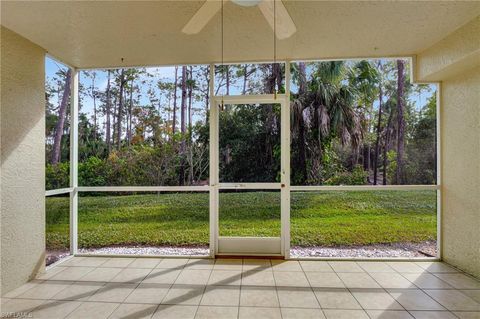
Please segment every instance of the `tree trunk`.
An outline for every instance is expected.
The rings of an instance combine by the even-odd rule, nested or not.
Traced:
[[[245,95],[246,93],[247,80],[248,74],[247,75],[248,70],[248,66],[246,63],[244,66],[244,70],[243,83],[242,94]]]
[[[116,132],[117,128],[116,121],[116,116],[118,107],[117,104],[118,98],[117,94],[114,94],[113,108],[112,113],[112,147],[116,145]]]
[[[226,78],[226,95],[229,95],[230,91],[230,78],[229,65],[227,65],[225,66]]]
[[[397,70],[398,74],[397,83],[397,118],[398,122],[397,141],[397,159],[396,180],[398,184],[404,184],[404,131],[405,127],[404,114],[404,61],[402,60],[397,60]]]
[[[387,125],[385,130],[383,156],[383,185],[387,185],[387,175],[388,159],[387,154],[390,148],[390,141],[391,137],[392,125],[393,112],[391,110],[388,120]]]
[[[184,157],[186,146],[185,142],[186,124],[186,119],[187,97],[187,88],[186,84],[187,68],[186,66],[182,66],[182,70],[181,93],[182,91],[181,100],[181,137],[180,156],[181,158],[179,182],[180,185],[184,185],[185,177],[185,161]]]
[[[377,185],[378,163],[379,154],[380,148],[379,141],[380,143],[381,127],[382,112],[383,100],[383,93],[381,83],[379,85],[379,103],[378,118],[376,132],[375,152],[374,157],[374,180],[372,184]]]
[[[129,111],[128,118],[128,122],[127,139],[127,143],[128,147],[130,147],[132,136],[132,119],[133,99],[133,79],[131,79],[130,84],[131,85],[130,90],[130,97],[129,106],[128,113]]]
[[[187,98],[187,68],[186,66],[182,66],[182,75],[181,90],[182,94],[181,99],[181,131],[182,135],[185,134],[186,130],[186,118]]]
[[[121,146],[121,142],[122,122],[123,112],[124,92],[124,87],[125,83],[124,74],[124,69],[121,69],[120,81],[119,94],[119,101],[117,117],[117,149],[120,150]]]
[[[387,172],[388,158],[387,160],[388,145],[386,141],[385,140],[385,144],[383,150],[383,169],[382,173],[383,175],[382,177],[383,181],[383,185],[387,185]]]
[[[110,154],[111,150],[111,122],[110,115],[111,117],[110,93],[111,95],[110,88],[110,84],[111,70],[108,70],[108,76],[106,94],[106,137],[105,137],[107,145],[108,154]]]
[[[91,93],[93,101],[94,120],[94,124],[93,129],[94,127],[93,136],[95,142],[97,139],[97,114],[96,101],[95,82],[96,73],[94,71],[92,74],[92,80]]]
[[[275,66],[276,75],[275,73],[276,81],[277,88],[276,86],[277,93],[281,88],[282,86],[282,72],[281,67],[279,63],[276,63]]]
[[[205,96],[205,124],[209,123],[208,122],[209,114],[209,109],[210,91],[210,71],[209,67],[207,67],[205,73],[205,80],[208,85],[207,86]]]
[[[51,163],[56,164],[60,162],[61,152],[61,144],[64,128],[66,118],[68,102],[69,101],[71,86],[71,69],[68,69],[65,79],[65,83],[61,103],[59,107],[58,120],[55,129],[55,133]]]
[[[189,68],[189,76],[188,95],[188,127],[190,136],[191,136],[192,124],[192,104],[193,84],[193,69],[191,65]]]
[[[368,154],[367,156],[368,160],[367,165],[368,163],[368,171],[369,173],[367,177],[367,180],[370,184],[370,173],[372,165],[371,156],[371,146],[369,142],[367,145],[367,154]]]
[[[303,110],[305,107],[303,104],[299,116],[299,125],[298,148],[299,154],[298,163],[301,173],[303,182],[306,182],[308,177],[307,172],[306,152],[305,137],[305,125],[303,115]],[[306,64],[303,62],[299,62],[298,68],[299,72],[299,99],[303,102],[306,95]]]
[[[189,68],[189,74],[188,97],[188,125],[189,147],[189,175],[188,177],[189,185],[192,185],[193,181],[193,151],[192,147],[193,139],[192,130],[193,126],[192,119],[192,105],[193,83],[193,68],[191,65]]]
[[[172,126],[172,135],[174,135],[176,130],[176,119],[177,101],[177,95],[178,77],[178,66],[175,66],[175,73],[174,88],[173,103],[173,107]]]

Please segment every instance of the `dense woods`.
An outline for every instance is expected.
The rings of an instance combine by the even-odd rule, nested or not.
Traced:
[[[292,185],[384,184],[431,184],[436,182],[436,96],[433,85],[411,85],[408,73],[409,64],[403,60],[364,60],[360,61],[302,62],[292,64],[291,121],[291,157]],[[209,66],[177,66],[168,68],[134,68],[82,71],[80,75],[79,158],[79,184],[83,186],[146,185],[208,185],[209,123]],[[220,173],[222,181],[249,182],[278,181],[280,168],[280,109],[278,105],[222,105],[220,115]],[[60,65],[57,70],[46,78],[46,166],[47,190],[68,186],[70,117],[69,110],[71,73]],[[247,64],[216,67],[216,79],[215,94],[257,94],[285,91],[284,64]]]

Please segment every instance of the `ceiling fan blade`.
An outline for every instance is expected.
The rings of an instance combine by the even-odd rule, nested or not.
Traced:
[[[222,2],[218,0],[207,0],[194,15],[184,27],[182,30],[183,33],[190,34],[196,34],[200,32],[213,17],[221,8]]]
[[[268,0],[264,0],[258,4],[259,8],[271,27],[276,30],[276,35],[278,39],[285,39],[293,35],[296,31],[296,27],[292,19],[281,0]],[[274,10],[276,13],[276,21],[274,21]],[[274,6],[274,1],[275,1],[275,9]]]

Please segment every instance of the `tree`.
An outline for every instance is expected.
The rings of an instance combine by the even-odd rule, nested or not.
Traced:
[[[230,93],[230,69],[229,65],[226,65],[225,68],[226,85],[226,95],[229,95]]]
[[[133,116],[132,111],[134,107],[134,101],[133,97],[134,87],[134,82],[135,78],[134,76],[130,76],[129,95],[130,93],[129,100],[128,110],[127,127],[127,146],[130,147],[132,139],[132,124]]]
[[[397,73],[398,71],[397,80],[397,119],[398,123],[397,132],[397,154],[396,181],[399,185],[404,183],[404,142],[405,127],[404,112],[404,83],[405,79],[404,74],[404,60],[397,60]]]
[[[382,67],[381,61],[378,61],[377,66],[380,71],[379,73],[380,79],[379,77],[378,87],[379,101],[378,114],[376,130],[375,152],[374,155],[374,172],[373,185],[377,185],[378,166],[379,162],[380,144],[381,131],[382,131],[381,127],[382,119],[383,98],[382,79],[381,75]]]
[[[61,145],[64,128],[66,118],[67,110],[67,106],[69,105],[69,101],[71,88],[71,69],[69,68],[65,76],[65,81],[62,98],[59,108],[58,115],[58,120],[55,129],[55,136],[54,140],[52,156],[51,161],[52,164],[57,164],[60,160],[61,149]]]
[[[176,127],[176,119],[177,101],[177,97],[178,77],[178,66],[175,66],[175,76],[174,85],[173,102],[173,106],[172,125],[172,135],[175,135]]]
[[[350,72],[350,81],[357,94],[357,104],[359,109],[358,112],[362,126],[364,158],[363,159],[365,169],[370,172],[372,160],[371,159],[371,131],[373,127],[372,123],[373,105],[377,94],[379,77],[377,69],[369,61],[363,60],[355,64]],[[353,157],[353,165],[358,164],[358,152],[354,152]],[[370,177],[368,174],[367,181],[370,182]]]
[[[106,136],[105,136],[107,147],[107,151],[109,155],[111,151],[111,96],[110,98],[111,92],[110,88],[111,74],[111,70],[107,70],[108,75],[106,93],[106,99],[105,103],[106,113]]]
[[[294,68],[293,77],[294,80],[298,86],[298,95],[295,96],[292,102],[293,122],[293,131],[296,142],[295,144],[298,148],[295,159],[294,166],[298,168],[299,174],[299,179],[304,182],[307,180],[306,152],[305,137],[305,124],[303,111],[305,110],[306,100],[306,67],[305,62],[298,62],[298,68]]]
[[[180,165],[179,184],[184,186],[185,178],[185,162],[184,157],[186,149],[185,132],[186,134],[186,119],[187,97],[187,66],[182,66],[181,90],[181,138],[180,153],[181,161]]]
[[[417,105],[421,98],[411,96],[423,92],[424,88],[409,85],[405,70],[399,72],[397,61],[369,61],[300,62],[292,64],[291,122],[292,126],[292,184],[326,184],[330,185],[367,183],[367,170],[371,161],[371,179],[373,184],[384,183],[435,183],[435,102],[431,98],[428,105],[421,109]],[[99,70],[80,84],[79,144],[80,160],[89,162],[82,169],[90,170],[91,185],[191,185],[205,183],[207,179],[209,135],[208,108],[210,99],[208,66],[181,66],[170,72],[159,69],[137,69]],[[231,181],[265,181],[278,180],[280,167],[280,109],[277,104],[263,105],[228,106],[220,113],[221,131],[221,177]],[[283,64],[264,64],[256,65],[229,65],[228,90],[242,93],[267,94],[284,91]],[[68,95],[65,91],[66,68],[52,78],[46,78],[46,159],[50,163],[58,143],[58,133],[66,134],[68,125]],[[218,79],[215,89],[226,93],[227,67],[217,67],[215,71]],[[402,181],[397,181],[397,157],[402,135],[404,144]],[[61,136],[59,159],[68,157],[68,140]],[[64,185],[67,176],[48,185]],[[98,89],[99,83],[106,81],[104,91]],[[399,134],[402,122],[398,118],[403,118],[403,134]],[[62,111],[62,102],[65,98],[67,105]],[[112,147],[117,150],[110,154]]]
[[[91,83],[90,88],[89,95],[92,99],[93,103],[93,129],[94,127],[93,135],[95,140],[97,139],[97,135],[96,137],[97,131],[97,110],[96,101],[98,94],[98,92],[95,83],[96,78],[97,74],[94,70],[90,72],[86,72],[87,76],[91,78]]]
[[[345,147],[350,146],[355,153],[362,140],[362,130],[357,112],[354,106],[356,97],[356,90],[345,81],[345,76],[349,70],[345,62],[339,61],[311,63],[307,65],[298,63],[298,69],[294,68],[293,77],[299,88],[299,95],[293,95],[293,129],[294,134],[292,149],[300,172],[304,172],[303,158],[305,157],[305,164],[307,172],[306,178],[304,173],[293,177],[295,183],[322,183],[326,178],[324,171],[324,154],[327,148],[331,150],[331,143],[337,140]],[[306,71],[307,67],[311,73],[311,79],[306,80]],[[305,147],[305,154],[302,148]]]
[[[125,72],[123,68],[122,68],[120,72],[119,85],[119,91],[118,96],[119,104],[118,102],[117,125],[116,124],[117,132],[117,149],[120,150],[121,146],[122,129],[122,125],[124,97],[124,88],[126,83],[125,78]]]
[[[181,124],[181,128],[180,126],[182,137],[182,147],[184,147],[184,139],[183,137],[186,131],[186,120],[187,98],[187,67],[182,65],[181,91],[181,120],[180,118]]]

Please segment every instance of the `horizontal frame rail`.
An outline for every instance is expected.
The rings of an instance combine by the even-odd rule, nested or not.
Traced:
[[[79,192],[206,192],[210,191],[213,186],[204,186],[83,186],[72,188],[64,188],[45,191],[45,197],[71,193],[75,190]],[[386,185],[378,186],[366,185],[368,186],[357,185],[321,186],[302,185],[300,186],[289,186],[291,192],[306,191],[384,191],[401,190],[405,191],[410,190],[440,190],[440,185]],[[282,187],[281,183],[219,183],[217,186],[218,189],[245,189],[256,190],[269,189],[280,190]]]
[[[278,95],[270,94],[262,94],[260,95],[238,95],[214,96],[212,100],[216,103],[222,102],[222,100],[224,104],[272,104],[281,103],[285,100],[286,96],[285,94],[276,94]]]
[[[58,189],[48,190],[45,192],[45,195],[46,197],[51,196],[63,194],[67,194],[73,192],[74,188],[62,188]]]
[[[290,186],[290,191],[386,191],[401,190],[405,191],[412,190],[439,190],[441,185],[391,185],[373,186],[369,185],[365,186],[350,186],[340,185],[338,186]]]
[[[255,190],[272,189],[279,190],[283,187],[281,187],[281,183],[219,183],[218,187],[220,190],[225,189],[248,189]]]
[[[206,192],[210,191],[211,186],[110,186],[88,187],[83,186],[77,188],[78,192]]]

